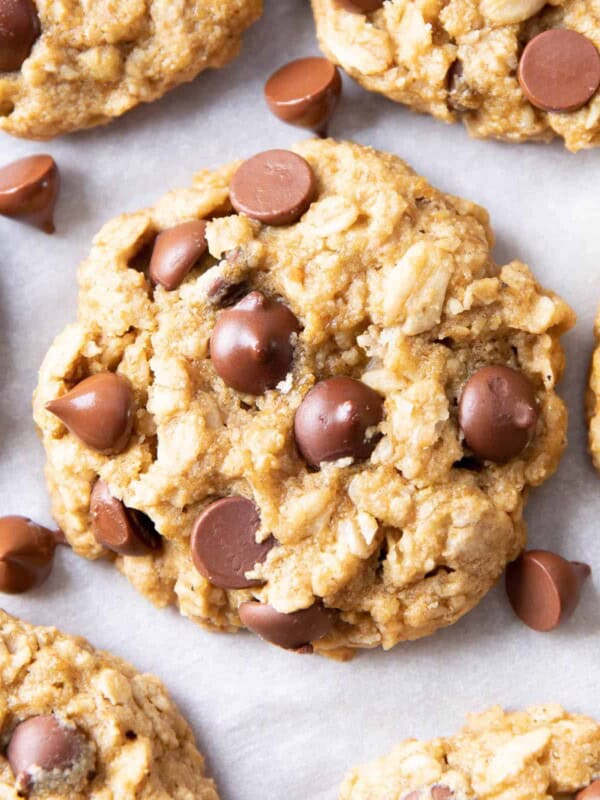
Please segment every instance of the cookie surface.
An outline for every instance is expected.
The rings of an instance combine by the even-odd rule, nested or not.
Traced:
[[[291,164],[284,194],[255,192],[241,180],[256,162],[197,174],[190,189],[172,192],[151,209],[117,218],[103,228],[79,273],[79,320],[57,337],[42,366],[33,405],[47,454],[46,474],[56,518],[76,553],[93,559],[106,553],[142,593],[160,607],[175,603],[184,615],[211,629],[233,631],[245,626],[293,650],[311,642],[318,652],[346,658],[355,650],[419,638],[455,621],[476,604],[525,545],[523,507],[528,488],[542,483],[556,468],[565,443],[566,409],[554,390],[564,367],[559,335],[574,323],[573,313],[556,295],[541,288],[521,261],[498,267],[489,253],[493,240],[486,213],[474,204],[437,192],[398,158],[353,144],[313,140],[272,156],[278,164]],[[89,427],[49,412],[45,405],[87,385],[90,375],[117,371],[132,387],[132,436],[118,454],[99,452],[80,438]],[[298,222],[275,226],[232,213],[229,185],[235,203],[260,201],[273,213],[292,200],[301,215],[309,191],[312,202]],[[169,291],[148,279],[165,265],[164,230],[171,231],[180,286]],[[500,406],[522,427],[496,431],[487,386],[500,390]],[[205,219],[208,253],[191,243],[180,224]],[[190,252],[203,253],[182,279],[178,268]],[[119,437],[128,423],[125,411],[110,420]],[[487,366],[495,373],[487,382],[476,379]],[[493,447],[480,459],[473,448]],[[527,386],[523,398],[511,384]],[[473,443],[467,445],[459,417]]]
[[[411,0],[395,0],[355,3],[375,10],[361,12],[347,0],[312,0],[320,44],[326,55],[363,86],[447,122],[462,120],[472,136],[498,138],[511,141],[540,140],[562,137],[570,151],[600,145],[600,20],[593,3],[583,0],[558,0],[547,5],[541,0],[439,0],[427,4]]]
[[[31,31],[23,31],[15,10],[8,20],[0,20],[8,28],[10,22],[28,47],[0,65],[0,128],[8,133],[29,138],[46,139],[66,132],[106,123],[142,102],[153,101],[175,86],[191,80],[206,68],[223,66],[239,51],[244,30],[260,16],[263,0],[119,0],[115,3],[88,3],[77,0],[16,0],[14,7],[27,6],[19,14],[29,13]]]
[[[471,715],[465,728],[456,736],[425,741],[409,740],[400,744],[388,755],[348,774],[341,789],[340,800],[487,800],[500,797],[504,800],[546,800],[550,797],[565,797],[587,788],[600,774],[600,724],[587,717],[569,714],[558,705],[532,707],[525,712],[505,713],[498,706],[480,715]]]
[[[592,358],[590,373],[589,384],[586,396],[586,409],[589,427],[589,449],[595,467],[600,470],[600,313],[596,319],[594,331],[596,342],[596,346]]]
[[[134,799],[219,800],[213,782],[204,775],[204,762],[196,747],[192,733],[157,677],[137,672],[133,667],[109,653],[96,650],[83,639],[60,633],[56,629],[29,625],[0,611],[0,659],[3,754],[0,760],[0,794],[7,800],[20,797],[43,798],[50,800],[91,800],[109,797],[125,797]]]

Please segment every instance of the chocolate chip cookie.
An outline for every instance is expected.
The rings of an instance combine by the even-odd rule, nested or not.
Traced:
[[[313,139],[291,150],[270,151],[221,169],[197,174],[190,188],[170,193],[151,209],[117,218],[103,227],[80,271],[79,320],[59,335],[42,364],[34,411],[47,453],[46,471],[55,517],[75,551],[88,558],[108,555],[141,592],[161,607],[175,603],[184,615],[213,630],[235,631],[244,626],[283,648],[347,657],[355,650],[419,638],[455,621],[477,603],[526,544],[522,508],[529,488],[545,481],[556,468],[565,443],[566,409],[554,390],[564,366],[559,336],[574,323],[573,313],[559,297],[541,288],[523,262],[495,265],[487,213],[473,204],[437,191],[398,158],[353,144]]]
[[[586,410],[589,426],[589,449],[595,467],[600,471],[600,312],[596,319],[594,330],[596,345],[592,358],[590,372],[588,389],[586,395]]]
[[[1,731],[3,745],[0,760],[0,793],[3,798],[46,798],[50,800],[89,800],[119,796],[132,800],[169,799],[219,800],[213,781],[205,777],[203,758],[197,750],[192,732],[174,705],[162,683],[155,676],[140,674],[125,662],[106,652],[98,651],[82,639],[62,634],[54,628],[33,627],[0,611]]]
[[[472,135],[513,141],[540,140],[562,137],[569,151],[600,145],[600,23],[594,4],[586,0],[457,0],[424,4],[411,0],[312,0],[320,43],[327,56],[366,88],[447,122],[462,120]]]
[[[177,85],[191,80],[206,68],[223,66],[238,53],[244,31],[260,16],[263,0],[181,0],[175,3],[168,0],[118,0],[112,3],[89,3],[82,0],[0,0],[0,129],[17,136],[39,139],[47,139],[66,132],[106,123],[140,103],[153,101]]]
[[[600,724],[587,717],[569,714],[559,705],[534,706],[523,712],[505,713],[499,706],[479,715],[470,715],[467,725],[457,736],[429,741],[408,740],[400,744],[388,755],[368,765],[355,769],[346,777],[340,793],[340,800],[370,800],[374,798],[392,798],[400,800],[490,800],[501,797],[505,800],[546,800],[550,797],[573,797],[577,800],[591,800],[600,796]]]

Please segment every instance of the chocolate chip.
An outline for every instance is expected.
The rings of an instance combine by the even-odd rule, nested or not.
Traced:
[[[39,20],[36,8],[31,0],[0,0],[0,72],[18,71],[29,55],[34,44],[41,32]]]
[[[241,300],[249,291],[247,283],[242,281],[234,283],[228,281],[222,277],[217,277],[208,290],[207,294],[209,302],[214,306],[219,306],[224,308],[235,304]]]
[[[271,150],[259,154],[244,162],[233,176],[230,187],[231,202],[236,211],[266,224],[277,226],[289,225],[299,220],[313,201],[316,191],[316,180],[311,167],[302,157],[288,150]]]
[[[200,573],[216,586],[231,589],[240,589],[260,585],[260,581],[249,579],[244,576],[258,564],[264,562],[269,552],[276,542],[272,536],[261,543],[256,542],[256,534],[260,527],[260,518],[258,510],[253,502],[241,496],[233,496],[220,499],[208,506],[196,521],[191,538],[191,547],[193,563]]]
[[[411,792],[402,799],[404,800],[451,800],[455,796],[452,790],[445,786],[437,785],[427,789],[419,789]]]
[[[18,792],[29,791],[34,783],[43,782],[43,776],[38,772],[67,771],[73,768],[81,758],[85,747],[85,737],[74,727],[69,727],[59,722],[53,715],[44,715],[30,718],[16,727],[12,734],[6,753],[7,759],[16,778]]]
[[[379,9],[383,7],[384,0],[338,0],[338,3],[347,10],[356,12],[369,13]]]
[[[600,87],[600,55],[592,41],[585,36],[572,30],[562,29],[552,29],[536,35],[525,47],[519,63],[518,76],[521,87],[529,101],[536,107],[547,111],[564,112],[575,111],[587,103]]]
[[[317,57],[312,57],[294,60],[279,69],[270,77],[265,86],[265,97],[270,110],[284,122],[304,128],[312,129],[320,135],[325,136],[327,125],[338,103],[342,89],[342,83],[338,68],[326,59]]]
[[[202,221],[192,221],[180,224],[164,231],[156,238],[149,269],[150,278],[155,284],[159,284],[169,291],[177,289],[191,270],[208,251],[208,244],[206,238],[206,223]]]
[[[380,395],[360,381],[345,377],[335,377],[319,383],[308,392],[295,415],[294,428],[296,442],[301,454],[310,465],[317,467],[323,462],[334,461],[344,458],[365,459],[371,455],[377,440],[375,429],[383,418],[383,400]]]
[[[48,233],[53,233],[55,229],[53,219],[54,211],[60,186],[60,177],[57,165],[50,155],[35,155],[18,160],[0,168],[0,215],[19,219],[39,228]]]
[[[479,458],[499,463],[504,463],[519,455],[528,444],[535,429],[538,417],[538,410],[534,387],[527,377],[520,372],[504,366],[491,366],[480,369],[469,378],[463,390],[459,406],[459,423],[468,446]]]
[[[300,324],[288,307],[256,291],[249,294],[232,308],[219,313],[210,341],[210,355],[216,371],[226,384],[237,391],[257,395],[273,388],[286,377],[292,366],[294,347],[293,335],[300,331]]]
[[[59,418],[72,433],[88,446],[102,453],[115,455],[123,451],[129,443],[134,419],[133,409],[134,403],[133,392],[129,381],[122,376],[109,372],[102,372],[85,379],[65,395],[47,403],[45,408]]]
[[[239,614],[242,624],[265,640],[282,648],[292,650],[299,650],[327,635],[333,628],[333,617],[332,612],[324,608],[320,603],[316,603],[306,609],[288,614],[277,612],[272,606],[250,601],[242,604],[239,609]]]
[[[536,631],[546,632],[553,629],[570,616],[578,605],[582,586],[591,573],[590,566],[577,562],[570,562],[552,552],[541,550],[525,551],[515,562],[508,566],[506,574],[506,589],[512,608],[524,623]]]
[[[600,780],[595,780],[586,788],[577,793],[575,800],[600,800]]]
[[[37,524],[28,518],[20,516],[8,516],[0,518],[0,592],[15,594],[22,593],[42,584],[51,572],[55,548],[60,540],[60,534]]]
[[[161,538],[149,517],[138,510],[127,508],[122,502],[111,495],[108,485],[103,480],[97,480],[91,495],[90,509],[92,520],[92,532],[97,542],[110,551],[127,556],[145,556],[151,551],[159,549],[161,545]]]

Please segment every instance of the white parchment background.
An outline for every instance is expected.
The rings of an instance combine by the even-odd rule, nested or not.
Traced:
[[[163,678],[194,728],[224,800],[332,800],[347,768],[385,752],[400,738],[452,733],[462,722],[464,713],[498,703],[514,707],[555,700],[600,718],[599,622],[596,585],[589,585],[573,622],[548,636],[531,632],[512,616],[500,587],[459,624],[426,640],[397,647],[394,651],[365,653],[349,664],[289,655],[247,635],[225,636],[206,633],[171,610],[155,611],[113,568],[60,552],[51,580],[36,593],[19,598],[3,596],[0,602],[9,611],[37,624],[52,624],[81,635]],[[28,153],[50,151],[60,164],[64,181],[57,217],[58,232],[53,238],[0,218],[0,514],[16,513],[51,522],[42,474],[43,454],[31,422],[30,399],[40,362],[54,335],[76,315],[75,268],[88,251],[92,235],[112,216],[147,205],[172,188],[187,185],[192,172],[272,147],[286,147],[303,135],[268,115],[262,99],[263,81],[272,70],[290,58],[318,52],[307,0],[267,0],[264,18],[249,33],[242,56],[224,70],[202,75],[198,80],[104,128],[41,145],[0,136],[0,165]],[[475,200],[489,209],[498,239],[495,255],[502,264],[517,256],[530,264],[541,283],[561,293],[578,312],[578,326],[566,338],[569,362],[561,390],[571,409],[569,448],[557,476],[533,495],[527,513],[532,543],[593,564],[600,582],[600,480],[588,461],[582,412],[583,394],[592,342],[592,321],[600,295],[600,151],[571,155],[559,145],[514,145],[470,140],[461,126],[449,126],[411,113],[346,81],[344,98],[330,133],[399,154],[440,189]]]

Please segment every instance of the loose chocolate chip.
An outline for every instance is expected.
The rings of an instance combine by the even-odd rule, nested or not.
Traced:
[[[565,29],[552,29],[536,35],[525,47],[519,63],[518,76],[521,87],[529,101],[536,107],[547,111],[564,112],[575,111],[587,103],[600,87],[600,54],[591,40],[577,32]]]
[[[459,423],[469,448],[480,458],[499,463],[504,463],[519,455],[530,441],[538,419],[538,411],[534,387],[527,377],[515,370],[502,366],[491,366],[480,369],[471,376],[464,387],[459,406]]]
[[[375,429],[383,418],[383,400],[380,395],[360,381],[345,377],[336,377],[321,382],[308,392],[295,415],[294,428],[296,442],[301,454],[310,465],[317,467],[323,462],[334,461],[343,458],[366,459],[371,455],[377,440]]]
[[[202,221],[192,221],[180,224],[164,231],[156,238],[149,269],[150,278],[155,284],[159,284],[169,291],[177,289],[191,270],[208,250],[208,244],[206,238],[206,223]]]
[[[596,780],[586,788],[580,791],[576,796],[575,800],[600,800],[600,780]]]
[[[311,167],[302,157],[288,150],[271,150],[259,154],[244,162],[233,176],[230,187],[231,202],[236,211],[269,225],[278,226],[288,225],[296,222],[307,210],[314,198],[316,190],[316,180]]]
[[[18,791],[29,791],[40,769],[45,772],[66,771],[74,767],[82,755],[85,744],[84,736],[77,728],[64,726],[52,715],[33,717],[19,724],[13,732],[7,749],[6,756],[17,781]]]
[[[237,391],[257,395],[273,388],[286,377],[292,366],[294,348],[293,335],[300,331],[300,324],[288,307],[256,291],[249,294],[231,309],[220,312],[210,340],[210,354],[216,371],[226,384]]]
[[[260,581],[246,578],[246,573],[252,571],[257,564],[264,562],[269,552],[276,542],[272,536],[261,543],[257,543],[256,534],[260,527],[260,518],[258,510],[253,502],[241,496],[234,496],[220,499],[208,506],[196,521],[191,538],[191,547],[193,563],[200,573],[219,588],[238,589],[260,585]]]
[[[51,572],[55,548],[61,539],[59,534],[37,524],[28,518],[20,516],[8,516],[0,518],[0,592],[15,594],[22,593],[42,584]]]
[[[239,613],[242,624],[265,640],[282,648],[292,650],[299,650],[327,635],[333,629],[333,619],[332,612],[324,608],[320,603],[316,603],[306,609],[288,614],[277,612],[272,606],[251,601],[242,604],[239,609]]]
[[[41,31],[36,7],[31,0],[0,0],[0,71],[7,72],[19,70],[23,63],[29,55],[33,46]]]
[[[157,550],[161,545],[161,538],[148,516],[137,510],[128,508],[119,500],[111,495],[107,484],[101,480],[97,480],[91,495],[90,509],[92,520],[92,531],[97,542],[110,551],[127,556],[144,556],[153,550]]]
[[[515,562],[508,566],[506,574],[506,588],[509,600],[514,611],[526,625],[537,631],[546,632],[552,630],[571,615],[579,603],[581,588],[592,571],[588,565],[577,562],[570,562],[552,552],[540,550],[525,551]]]
[[[372,12],[379,9],[383,6],[384,0],[338,0],[340,5],[350,11],[366,13]]]
[[[126,378],[111,372],[102,372],[94,375],[78,383],[70,392],[46,404],[46,409],[59,418],[69,430],[88,446],[105,454],[118,454],[126,448],[130,439],[133,423],[133,410],[134,400],[131,385]]]
[[[0,168],[0,215],[16,218],[38,227],[47,233],[53,233],[55,229],[53,219],[54,211],[60,186],[60,177],[57,165],[50,155],[35,155],[18,160]]]
[[[320,135],[325,136],[326,128],[337,105],[342,91],[342,82],[338,69],[326,59],[317,57],[296,59],[280,68],[270,77],[265,86],[265,97],[270,110],[284,122],[304,128],[312,129]]]

